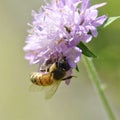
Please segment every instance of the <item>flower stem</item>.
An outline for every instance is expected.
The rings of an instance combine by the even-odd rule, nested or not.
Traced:
[[[85,65],[87,69],[88,74],[90,78],[91,79],[93,84],[96,89],[96,90],[100,97],[105,109],[107,114],[109,118],[109,120],[116,120],[114,115],[111,109],[106,97],[104,93],[104,91],[102,87],[101,82],[99,78],[93,63],[92,61],[93,60],[87,57],[83,56],[83,60]]]

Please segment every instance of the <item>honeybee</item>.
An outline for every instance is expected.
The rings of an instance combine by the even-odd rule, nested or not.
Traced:
[[[67,71],[70,70],[70,66],[67,61],[65,57],[61,60],[57,61],[50,66],[47,71],[48,72],[36,72],[32,74],[30,79],[33,84],[39,86],[43,87],[48,86],[50,87],[50,90],[47,92],[45,97],[48,99],[52,97],[55,93],[57,89],[61,82],[61,81],[69,79],[70,79],[74,76],[69,76],[65,78],[66,74]]]

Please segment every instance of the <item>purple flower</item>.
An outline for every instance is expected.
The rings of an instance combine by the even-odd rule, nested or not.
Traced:
[[[66,76],[68,76],[72,74],[72,72],[71,72],[73,68],[76,68],[76,64],[80,61],[81,54],[82,52],[76,45],[80,43],[80,41],[87,43],[88,42],[93,38],[91,37],[97,37],[98,32],[97,31],[97,27],[101,26],[107,18],[105,15],[98,17],[98,12],[97,8],[102,6],[106,4],[104,3],[92,6],[90,6],[90,0],[52,0],[52,3],[50,4],[47,3],[46,6],[42,6],[38,12],[32,11],[33,19],[32,24],[28,24],[31,28],[28,32],[28,36],[26,40],[26,45],[24,48],[24,52],[25,50],[26,54],[25,58],[30,61],[30,64],[34,64],[38,63],[40,66],[39,70],[41,67],[46,61],[51,60],[51,56],[54,63],[61,55],[66,57],[67,60],[71,68],[67,73]]]
[[[77,19],[77,23],[75,25],[74,35],[70,42],[70,46],[76,45],[79,44],[80,41],[87,43],[90,41],[91,41],[92,37],[97,37],[98,33],[97,31],[97,27],[101,26],[105,21],[107,18],[107,16],[105,15],[98,17],[98,12],[97,8],[102,6],[106,4],[107,3],[103,3],[95,5],[90,7],[90,0],[82,0],[81,8],[78,10],[80,11],[78,16]]]

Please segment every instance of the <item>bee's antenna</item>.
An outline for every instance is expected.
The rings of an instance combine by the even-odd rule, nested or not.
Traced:
[[[77,76],[68,76],[68,77],[61,79],[63,80],[67,80],[73,78],[71,77],[76,77],[77,79]]]

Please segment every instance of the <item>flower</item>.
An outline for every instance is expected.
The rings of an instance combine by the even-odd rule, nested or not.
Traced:
[[[68,75],[72,74],[71,69],[72,69],[76,68],[76,64],[80,61],[80,56],[81,58],[82,51],[80,48],[76,47],[80,42],[81,41],[86,43],[90,41],[91,41],[92,37],[97,37],[98,33],[97,31],[97,27],[101,26],[107,18],[105,15],[98,17],[98,12],[97,8],[101,7],[101,6],[105,5],[105,3],[99,4],[92,6],[90,6],[90,0],[52,0],[52,3],[50,4],[47,3],[44,7],[43,5],[38,12],[32,11],[33,19],[32,24],[28,25],[32,27],[30,28],[32,29],[28,30],[28,36],[26,40],[26,45],[24,48],[24,52],[25,50],[26,54],[25,58],[30,61],[30,64],[34,64],[39,63],[40,67],[47,61],[51,59],[51,55],[54,59],[53,60],[54,63],[57,58],[58,60],[61,55],[65,56],[71,68],[68,72],[69,73]]]

